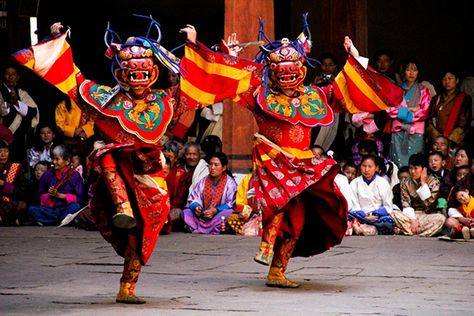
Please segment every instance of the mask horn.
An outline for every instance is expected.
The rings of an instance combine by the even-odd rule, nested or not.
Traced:
[[[258,41],[264,41],[269,42],[269,41],[264,32],[264,22],[263,18],[259,17],[259,26]],[[271,51],[267,49],[264,45],[261,45],[259,46],[261,51],[266,54],[270,53]]]
[[[117,38],[119,43],[123,43],[122,42],[118,34],[110,28],[110,22],[107,22],[107,26],[106,31],[104,35],[104,42],[107,48],[110,48],[111,44],[115,42],[117,42],[116,40]]]
[[[308,13],[304,13],[302,16],[303,20],[303,32],[306,33],[307,36],[307,40],[311,42],[311,34],[307,20]]]

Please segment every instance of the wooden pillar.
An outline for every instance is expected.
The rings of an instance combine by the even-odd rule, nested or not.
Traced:
[[[258,130],[255,121],[251,112],[228,99],[224,101],[223,126],[223,151],[229,156],[229,166],[233,172],[240,173],[245,173],[249,171],[251,167],[251,154],[253,143],[253,134]],[[225,0],[225,20],[224,35],[226,39],[231,33],[236,33],[240,42],[257,41],[259,23],[259,17],[263,18],[265,22],[265,32],[271,40],[274,36],[274,13],[273,0]],[[241,55],[243,57],[253,59],[258,50],[258,46],[244,50]]]
[[[367,8],[367,0],[331,0],[322,2],[323,18],[323,23],[326,27],[325,32],[326,40],[329,44],[329,51],[335,53],[341,63],[345,62],[346,57],[343,51],[343,38],[347,35],[351,38],[362,56],[368,57],[368,41]]]

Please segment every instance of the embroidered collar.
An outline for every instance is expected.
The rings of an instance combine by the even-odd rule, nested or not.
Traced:
[[[330,125],[334,120],[334,115],[333,110],[329,107],[324,93],[318,88],[314,86],[301,86],[296,89],[298,95],[294,97],[290,97],[281,92],[270,89],[265,90],[263,86],[260,86],[255,93],[257,103],[263,111],[277,118],[288,122],[294,125],[300,124],[309,127],[314,127],[320,125]]]
[[[167,95],[164,90],[153,90],[144,99],[140,100],[133,99],[127,94],[121,91],[117,92],[114,89],[107,86],[99,85],[91,81],[87,80],[80,86],[80,94],[87,103],[103,114],[110,117],[116,118],[124,130],[136,136],[144,142],[153,144],[157,143],[165,131],[173,116],[175,100]]]

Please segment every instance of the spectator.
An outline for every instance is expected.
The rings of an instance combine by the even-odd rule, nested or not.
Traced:
[[[25,222],[27,219],[27,205],[25,201],[21,201],[18,197],[18,192],[21,186],[22,172],[22,167],[21,163],[15,162],[11,162],[9,145],[5,140],[0,140],[0,225],[18,225]]]
[[[446,166],[445,164],[446,169],[451,170],[453,169],[454,165],[454,159],[450,154],[450,142],[448,138],[442,135],[438,135],[440,136],[435,137],[431,149],[434,151],[440,151],[443,155],[443,156],[446,161]]]
[[[28,206],[33,205],[40,205],[41,199],[40,201],[39,188],[40,179],[45,172],[52,166],[52,162],[41,160],[43,161],[38,161],[35,165],[33,169],[32,176],[27,182],[25,191],[27,195],[26,198]]]
[[[181,178],[186,172],[183,168],[179,166],[177,162],[178,152],[179,148],[177,142],[170,140],[164,144],[163,153],[165,155],[167,163],[169,163],[168,170],[168,174],[165,173],[165,177],[168,189],[168,193],[170,198],[170,201],[174,201],[176,195],[179,187],[179,182]],[[173,230],[173,226],[178,226],[174,224],[179,221],[180,214],[174,214],[174,217],[171,217],[171,212],[168,216],[168,220],[167,222],[161,231],[163,233],[169,233]],[[178,227],[175,227],[175,230],[178,230]]]
[[[381,156],[382,159],[378,161],[380,163],[379,170],[379,174],[383,177],[389,182],[392,187],[398,183],[398,176],[397,178],[398,169],[397,165],[393,162]],[[380,157],[377,145],[375,141],[367,139],[360,142],[358,146],[358,156],[360,157],[371,154],[375,156]]]
[[[455,152],[454,157],[454,167],[458,167],[466,165],[469,165],[470,158],[471,158],[466,147],[458,147]]]
[[[407,235],[416,235],[430,237],[438,233],[442,230],[446,217],[442,214],[436,213],[436,202],[439,192],[440,183],[437,178],[428,175],[427,166],[427,161],[422,153],[410,155],[409,164],[409,170],[410,176],[400,184],[401,193],[402,211],[394,210],[391,215],[401,233]]]
[[[453,184],[451,180],[452,176],[450,172],[445,167],[445,163],[444,157],[442,153],[438,151],[431,151],[428,156],[428,174],[437,178],[440,182],[440,186],[439,195],[437,201],[437,208],[442,209],[444,214],[447,206],[447,198]]]
[[[71,98],[67,97],[56,106],[55,113],[55,120],[58,132],[62,134],[64,143],[77,152],[83,157],[87,157],[90,153],[92,151],[95,131],[94,130],[94,121],[89,117],[88,113],[77,104]]]
[[[53,168],[46,171],[40,179],[39,192],[41,201],[39,205],[33,205],[28,207],[28,212],[34,221],[41,225],[55,225],[62,221],[68,214],[72,214],[76,212],[80,209],[80,203],[84,193],[83,180],[79,173],[71,167],[71,154],[65,145],[58,145],[52,150],[53,158]]]
[[[350,161],[349,161],[345,163],[342,168],[342,172],[346,177],[347,178],[349,183],[353,180],[358,176],[357,167],[354,162]]]
[[[388,182],[377,174],[379,162],[379,157],[372,155],[363,156],[360,168],[362,174],[351,182],[350,187],[355,197],[355,202],[353,206],[349,211],[349,220],[360,223],[361,225],[354,224],[354,230],[356,234],[373,235],[378,233],[383,234],[391,234],[395,223],[389,214],[393,212],[393,194]],[[377,229],[370,229],[370,226],[373,226]]]
[[[346,140],[345,131],[348,124],[345,113],[336,112],[334,115],[334,123],[329,126],[318,126],[313,128],[311,134],[311,144],[316,144],[321,146],[325,152],[331,150],[338,154],[339,157],[346,157],[348,151],[345,145]],[[326,52],[321,54],[319,61],[320,61],[320,72],[315,77],[313,83],[319,87],[323,87],[332,84],[340,70],[339,68],[337,59],[333,53]]]
[[[462,144],[465,137],[469,132],[472,115],[472,101],[471,96],[459,90],[459,75],[457,71],[450,69],[443,72],[442,79],[443,90],[441,94],[434,96],[431,102],[426,131],[429,142],[433,142],[434,138],[439,135],[443,135],[448,138],[451,142],[458,146]]]
[[[375,54],[374,58],[375,62],[374,66],[375,70],[382,74],[386,75],[388,77],[394,82],[396,82],[396,78],[395,73],[393,70],[393,56],[391,52],[387,49],[379,49]]]
[[[474,238],[474,198],[467,188],[460,187],[454,192],[454,196],[459,204],[458,208],[450,210],[449,217],[446,221],[445,225],[450,228],[450,232],[447,236],[451,238],[456,238],[461,235],[465,241],[469,240],[471,236]]]
[[[392,107],[387,110],[388,115],[392,118],[392,134],[390,146],[390,158],[397,166],[408,165],[408,160],[411,155],[416,153],[420,153],[424,151],[424,143],[425,121],[428,116],[428,112],[431,99],[431,95],[428,89],[419,83],[418,84],[419,65],[415,59],[409,59],[404,66],[404,81],[401,87],[405,89],[404,97],[399,107]]]
[[[400,167],[397,174],[399,182],[392,188],[393,196],[393,201],[394,209],[401,210],[402,208],[401,196],[400,183],[410,176],[409,170],[409,166],[403,166],[401,167]]]
[[[258,235],[259,225],[261,222],[261,214],[259,209],[254,200],[255,192],[253,188],[253,173],[251,172],[244,177],[238,185],[236,196],[236,203],[235,210],[227,217],[227,224],[232,231],[240,235]]]
[[[14,161],[18,161],[27,166],[26,150],[28,142],[27,138],[30,133],[38,124],[40,119],[37,105],[28,93],[24,90],[18,87],[18,83],[20,79],[19,69],[14,64],[9,64],[2,70],[2,82],[0,85],[0,119],[3,125],[9,128],[13,135],[14,140],[10,147],[11,157]]]
[[[209,175],[199,181],[195,187],[190,193],[186,209],[183,210],[183,218],[186,230],[192,233],[207,234],[220,234],[223,230],[222,224],[224,224],[228,216],[232,213],[235,206],[237,184],[231,175],[227,173],[228,160],[226,155],[220,152],[217,152],[210,156],[209,165]]]
[[[45,161],[52,162],[52,158],[51,151],[56,144],[55,143],[56,134],[54,128],[50,125],[46,125],[40,124],[37,129],[32,147],[26,150],[30,169],[31,171],[38,161]]]
[[[170,200],[170,204],[171,208],[169,216],[175,229],[180,229],[182,214],[181,216],[182,210],[186,205],[189,193],[189,189],[192,183],[194,171],[195,171],[196,167],[200,161],[200,152],[201,150],[200,145],[194,142],[189,142],[184,145],[184,152],[185,162],[182,168],[184,169],[185,173],[180,177],[176,191],[174,195],[173,199]]]

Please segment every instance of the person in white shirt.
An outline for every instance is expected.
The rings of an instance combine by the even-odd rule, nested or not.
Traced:
[[[355,197],[352,208],[349,208],[349,220],[353,221],[357,220],[360,224],[375,226],[378,234],[392,234],[395,223],[390,214],[393,210],[393,195],[390,185],[387,180],[382,177],[378,174],[380,158],[374,155],[367,155],[362,157],[360,168],[361,175],[354,179],[350,184],[351,190]],[[357,234],[358,232],[355,225],[354,229]]]

